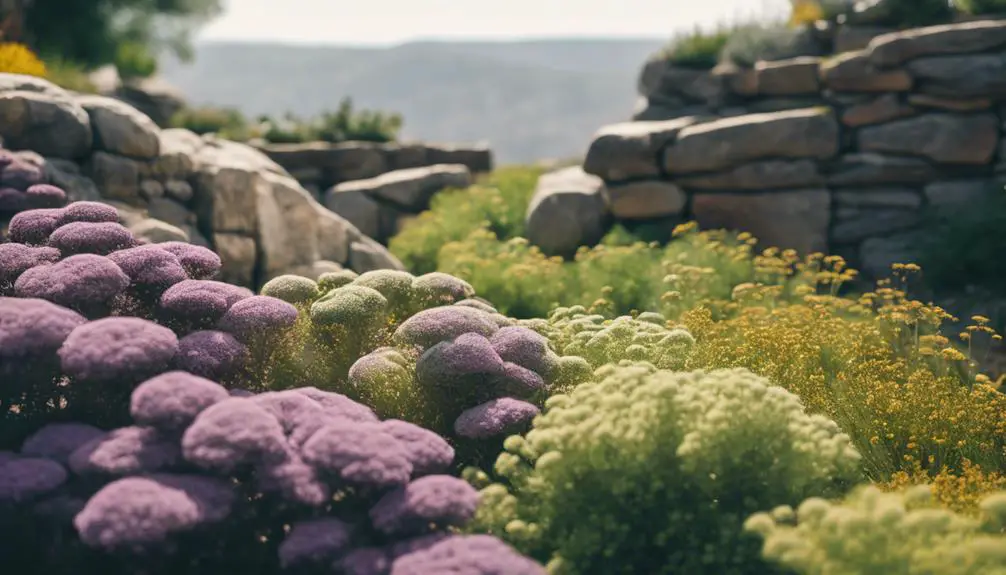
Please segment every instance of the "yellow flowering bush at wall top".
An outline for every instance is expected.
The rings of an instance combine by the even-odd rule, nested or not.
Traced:
[[[10,42],[0,42],[0,73],[20,74],[41,77],[46,77],[46,66],[29,48],[22,44]]]

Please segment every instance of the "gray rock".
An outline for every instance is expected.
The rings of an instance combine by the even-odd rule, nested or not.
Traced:
[[[924,245],[921,231],[911,231],[903,233],[884,237],[876,237],[867,239],[860,244],[859,253],[859,271],[868,278],[878,279],[890,277],[892,272],[891,266],[896,263],[913,263],[919,256],[919,246]]]
[[[880,67],[893,67],[910,60],[926,56],[944,55],[983,52],[1006,46],[1006,21],[998,20],[984,20],[957,24],[919,28],[882,35],[875,38],[869,43],[867,50],[872,63]]]
[[[382,235],[381,231],[381,205],[366,192],[359,189],[341,189],[337,186],[325,193],[324,199],[325,207],[346,219],[365,235],[380,240]]]
[[[150,217],[163,221],[174,226],[182,227],[196,224],[196,215],[186,209],[186,207],[171,199],[162,197],[151,200],[148,204],[147,209]]]
[[[213,248],[221,258],[222,265],[218,280],[246,287],[254,287],[254,275],[256,264],[256,242],[254,238],[242,234],[226,233],[214,233],[213,238]]]
[[[922,204],[922,195],[919,190],[908,187],[856,187],[833,190],[836,205],[840,207],[863,208],[891,208],[914,209],[920,208]]]
[[[1001,184],[989,179],[975,179],[973,180],[954,180],[933,182],[924,187],[924,194],[930,207],[936,209],[940,213],[964,210],[976,205],[983,205],[984,201],[996,194],[1003,194],[1003,188]]]
[[[315,208],[318,227],[318,245],[319,259],[344,264],[349,260],[349,246],[351,239],[357,239],[364,236],[350,222],[321,205],[316,203]]]
[[[473,146],[451,146],[440,144],[429,144],[426,151],[427,159],[430,165],[443,164],[459,164],[465,166],[472,174],[490,172],[493,168],[493,160],[491,151],[488,146],[483,145]]]
[[[937,177],[938,172],[930,163],[920,158],[901,157],[872,153],[843,154],[831,167],[827,179],[829,186],[856,186],[860,185],[871,186],[887,184],[924,184]]]
[[[912,77],[903,69],[886,70],[877,68],[870,60],[868,51],[864,50],[840,54],[823,61],[820,68],[821,79],[824,86],[837,92],[902,92],[909,91],[912,86]]]
[[[163,184],[157,180],[143,179],[139,185],[139,194],[145,199],[149,201],[158,198],[162,198],[165,194],[165,189]]]
[[[349,247],[349,266],[354,272],[361,273],[382,269],[400,270],[404,272],[405,268],[400,261],[377,242],[369,238],[364,237],[357,241],[352,242]]]
[[[830,214],[830,195],[826,189],[809,189],[802,190],[756,194],[696,194],[692,199],[692,214],[702,229],[726,229],[749,232],[759,239],[761,245],[795,249],[802,254],[827,251]]]
[[[319,259],[317,215],[315,208],[316,202],[293,178],[271,174],[262,174],[263,185],[257,187],[257,209],[259,216],[257,241],[259,254],[259,268],[264,275],[271,276],[302,266],[309,266]]]
[[[607,184],[602,192],[610,212],[616,219],[653,219],[681,215],[687,202],[687,197],[680,187],[674,183],[662,180],[643,180],[616,184]]]
[[[86,157],[92,146],[92,131],[89,117],[83,109],[68,98],[30,91],[0,92],[0,137],[7,148],[32,150],[45,156],[66,159],[77,159]]]
[[[851,106],[842,113],[841,119],[843,124],[850,127],[858,127],[883,123],[914,115],[917,111],[910,105],[902,102],[897,94],[892,93],[879,96],[871,101]]]
[[[686,189],[735,191],[746,190],[763,190],[816,187],[824,184],[824,178],[821,174],[815,161],[807,159],[799,160],[768,160],[744,164],[724,172],[679,178],[675,181]]]
[[[101,200],[101,194],[93,181],[82,174],[78,165],[72,161],[55,158],[46,158],[43,169],[44,176],[47,182],[61,188],[66,192],[69,201],[97,201]]]
[[[46,95],[64,98],[69,98],[70,94],[64,89],[43,78],[19,74],[0,73],[0,93],[17,91],[24,92],[33,92]]]
[[[906,68],[915,80],[918,91],[930,95],[955,100],[966,100],[972,98],[989,98],[1000,100],[1006,97],[1006,53],[977,54],[920,58],[907,63]]]
[[[608,182],[624,180],[639,177],[652,177],[660,174],[660,156],[665,146],[672,142],[682,129],[695,123],[697,119],[694,116],[665,121],[645,122],[626,122],[603,127],[594,135],[583,163],[583,169],[586,173],[598,176]]]
[[[831,240],[837,243],[851,243],[858,242],[870,237],[887,235],[916,227],[923,221],[919,211],[899,209],[870,207],[866,209],[854,208],[839,208],[835,214],[835,221],[831,233]]]
[[[471,185],[472,179],[468,168],[459,164],[438,164],[432,166],[391,171],[374,178],[343,183],[330,190],[332,194],[351,192],[362,192],[373,198],[389,202],[408,212],[417,213],[427,208],[432,197],[443,190],[451,188],[463,189]]]
[[[137,159],[155,159],[160,153],[160,144],[157,125],[147,116],[121,101],[101,96],[86,95],[77,97],[76,101],[89,115],[94,137],[94,149]]]
[[[93,154],[86,164],[86,171],[101,193],[102,197],[133,204],[139,204],[143,202],[139,190],[139,172],[137,163],[131,159],[99,151]]]
[[[187,204],[192,200],[194,192],[190,184],[184,180],[177,180],[173,179],[165,182],[163,186],[165,195],[172,198],[181,203]]]
[[[141,221],[129,227],[130,231],[137,237],[148,241],[152,243],[156,243],[172,241],[189,242],[189,235],[182,229],[156,219],[150,218]]]
[[[233,167],[225,167],[201,162],[194,180],[194,200],[201,227],[214,230],[215,233],[234,233],[253,237],[258,227],[257,196],[259,189],[269,185],[257,171]]]
[[[665,150],[663,160],[664,168],[668,174],[676,175],[720,170],[752,161],[777,157],[826,159],[835,156],[839,149],[839,127],[833,111],[824,107],[763,114],[754,114],[689,126],[680,132],[676,142]]]
[[[886,153],[922,157],[938,163],[979,165],[992,162],[999,140],[999,119],[993,114],[960,115],[945,113],[930,113],[915,117],[893,121],[885,124],[863,128],[857,134],[858,149],[862,152]]]
[[[196,163],[195,157],[204,145],[204,141],[195,133],[182,129],[167,129],[159,131],[159,156],[152,162],[151,173],[165,179],[184,179],[194,172]]]
[[[540,177],[526,213],[525,222],[527,239],[547,254],[570,256],[581,246],[597,244],[607,230],[608,215],[603,196],[604,183],[600,178],[586,173],[577,165],[545,174]]]
[[[768,62],[762,61],[756,63],[754,69],[758,94],[766,96],[791,96],[811,94],[817,95],[820,91],[819,67],[821,59],[816,57],[805,56],[788,59]]]

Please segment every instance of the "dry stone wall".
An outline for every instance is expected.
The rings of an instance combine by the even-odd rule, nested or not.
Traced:
[[[102,201],[116,206],[123,224],[139,236],[155,241],[181,240],[213,247],[223,259],[222,280],[252,287],[286,272],[310,275],[346,268],[360,272],[383,268],[402,269],[402,265],[385,248],[342,217],[325,208],[288,171],[254,147],[176,129],[161,129],[147,116],[118,99],[70,93],[46,81],[28,76],[0,74],[0,138],[4,147],[16,151],[26,170],[37,170],[45,181],[64,188],[72,200]]]
[[[845,256],[870,275],[884,275],[892,262],[911,260],[918,235],[925,233],[925,213],[945,214],[973,203],[985,194],[1001,193],[1006,167],[1006,147],[1002,146],[1006,110],[1006,22],[986,20],[876,35],[861,49],[826,58],[802,58],[760,63],[751,69],[721,68],[705,73],[678,70],[664,62],[648,62],[641,75],[640,90],[654,109],[659,104],[667,117],[622,123],[602,128],[592,141],[581,170],[597,179],[566,178],[565,192],[539,190],[539,194],[556,196],[549,203],[536,196],[528,215],[530,239],[558,236],[554,219],[537,217],[534,211],[572,197],[570,211],[598,205],[601,212],[584,219],[596,224],[568,228],[563,246],[594,240],[610,222],[697,220],[701,226],[747,230],[768,244],[808,251],[825,250]],[[602,202],[584,201],[583,193],[601,198]],[[671,95],[688,105],[672,107]]]
[[[349,142],[334,144],[322,142],[314,142],[302,144],[275,144],[258,146],[263,153],[286,170],[319,199],[326,191],[343,182],[375,178],[392,171],[446,164],[463,165],[473,174],[490,172],[493,167],[492,153],[488,147],[480,145],[465,146],[424,143],[387,143]]]

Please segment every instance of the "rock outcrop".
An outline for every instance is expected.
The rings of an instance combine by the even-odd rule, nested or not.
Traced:
[[[184,240],[214,248],[223,260],[222,280],[252,288],[282,273],[298,273],[311,276],[345,267],[361,272],[384,268],[401,269],[401,263],[377,242],[342,217],[324,207],[289,172],[256,148],[179,129],[162,129],[145,114],[117,99],[71,93],[41,79],[0,73],[0,137],[5,145],[43,173],[46,181],[65,189],[71,200],[103,201],[118,208],[122,222],[136,234],[154,241]]]
[[[855,49],[835,56],[759,63],[750,69],[722,66],[709,72],[684,71],[662,61],[649,61],[640,76],[640,91],[647,99],[647,110],[634,121],[604,127],[596,133],[583,164],[584,170],[604,180],[604,204],[576,203],[575,211],[593,205],[588,221],[695,220],[703,227],[725,227],[751,232],[768,245],[841,254],[870,275],[886,275],[892,262],[912,260],[918,234],[925,233],[923,210],[972,203],[983,195],[1000,191],[1006,178],[1006,20],[980,20],[897,32],[864,34],[860,42],[847,34],[843,44]]]

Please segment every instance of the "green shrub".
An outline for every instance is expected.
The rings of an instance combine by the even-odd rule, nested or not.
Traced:
[[[289,112],[280,120],[266,116],[261,119],[264,127],[262,138],[271,143],[298,143],[314,141],[322,141],[332,143],[348,141],[390,142],[396,139],[402,126],[402,117],[398,114],[369,110],[355,110],[351,99],[347,97],[343,99],[335,112],[323,112],[319,117],[311,119],[303,119]]]
[[[146,45],[132,42],[124,42],[117,46],[113,63],[116,68],[121,79],[126,81],[151,77],[156,73],[158,66],[156,57],[152,55]]]
[[[649,365],[631,364],[601,368],[596,381],[582,384],[567,395],[552,396],[526,436],[509,437],[494,469],[507,483],[486,485],[474,528],[501,536],[526,553],[548,564],[553,574],[766,574],[780,572],[759,559],[759,542],[741,529],[745,519],[754,512],[787,504],[794,505],[808,497],[839,495],[859,479],[859,456],[835,424],[824,417],[806,415],[798,397],[745,370],[682,372],[660,371]],[[484,474],[469,471],[471,481],[486,481]]]
[[[745,524],[746,529],[765,538],[763,551],[765,558],[804,575],[846,574],[869,575],[875,574],[894,575],[934,574],[947,575],[1004,575],[1006,568],[1006,491],[986,497],[981,505],[981,516],[977,518],[964,516],[936,507],[927,486],[918,486],[901,493],[887,494],[872,486],[858,489],[842,503],[831,503],[819,498],[807,499],[795,510],[785,507],[752,516]]]
[[[956,290],[972,285],[982,285],[998,291],[1006,290],[1006,261],[1001,255],[1006,252],[1006,237],[1002,232],[1006,227],[1006,191],[1001,189],[953,209],[938,208],[929,211],[927,227],[933,231],[920,238],[916,260],[925,272],[924,278],[927,284],[935,289],[947,289]]]
[[[89,94],[98,94],[98,88],[91,80],[87,70],[78,64],[58,57],[45,57],[45,63],[46,71],[45,75],[46,79],[63,88],[71,91]]]
[[[187,129],[199,135],[214,133],[223,138],[239,141],[246,141],[251,134],[247,120],[240,111],[233,109],[213,107],[186,108],[178,112],[171,120],[172,127]]]
[[[697,28],[690,32],[679,35],[672,39],[662,52],[665,57],[676,66],[699,69],[710,69],[716,66],[719,60],[719,55],[729,39],[732,29],[723,25],[714,30],[707,31]]]
[[[780,24],[752,24],[739,27],[731,33],[721,52],[721,61],[729,62],[741,67],[752,67],[757,61],[772,61],[804,56],[819,56],[821,51],[806,26],[792,27],[780,22]]]
[[[1006,14],[1006,1],[1002,0],[954,0],[954,5],[957,9],[966,14],[977,15],[999,15]]]

